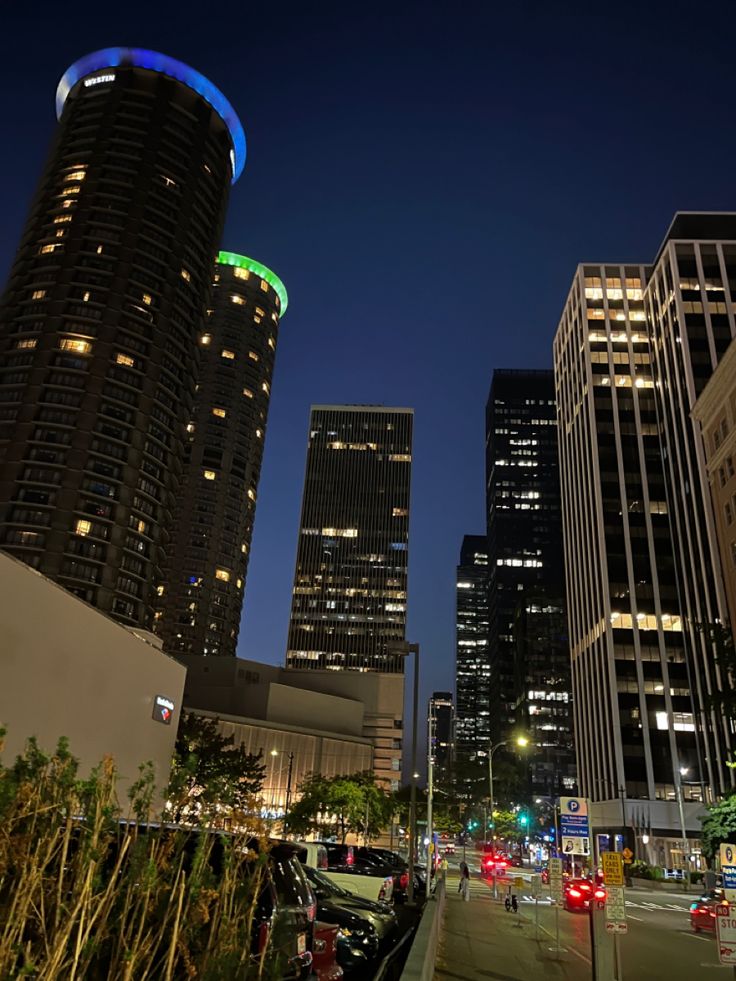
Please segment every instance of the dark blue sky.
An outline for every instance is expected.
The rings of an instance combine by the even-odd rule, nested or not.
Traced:
[[[732,3],[505,4],[483,3],[301,4],[45,3],[5,5],[0,18],[0,117],[3,121],[0,161],[0,278],[5,278],[54,126],[54,91],[60,74],[79,56],[104,46],[124,44],[154,48],[190,63],[221,88],[241,115],[248,139],[247,168],[232,193],[224,248],[256,257],[282,276],[291,301],[281,331],[239,653],[256,659],[281,663],[284,655],[310,403],[370,402],[412,406],[416,409],[410,563],[409,636],[423,645],[424,690],[453,687],[454,571],[463,534],[484,531],[483,418],[491,373],[495,367],[550,367],[553,332],[576,264],[580,260],[644,261],[652,257],[675,210],[736,209],[735,20]]]

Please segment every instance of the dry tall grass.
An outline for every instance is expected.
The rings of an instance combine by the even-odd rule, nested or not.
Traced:
[[[0,979],[33,978],[42,981],[116,979],[124,981],[264,978],[278,969],[273,958],[251,956],[254,920],[266,873],[266,849],[248,850],[253,830],[246,834],[222,835],[164,829],[147,824],[154,795],[150,768],[142,768],[140,780],[131,792],[127,813],[122,814],[116,796],[116,775],[113,761],[106,758],[89,778],[80,780],[77,762],[62,739],[53,755],[45,755],[33,740],[12,766],[0,766]]]

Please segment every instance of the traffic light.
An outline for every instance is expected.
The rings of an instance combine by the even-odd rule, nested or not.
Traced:
[[[527,827],[529,820],[528,815],[524,812],[520,812],[518,820],[521,827]]]

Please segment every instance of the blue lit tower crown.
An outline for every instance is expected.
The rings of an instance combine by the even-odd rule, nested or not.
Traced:
[[[201,327],[209,301],[213,255],[217,254],[230,186],[244,167],[245,139],[241,125],[225,97],[198,72],[164,55],[142,49],[110,48],[86,56],[67,69],[57,89],[58,128],[0,307],[0,546],[122,622],[147,628],[153,621],[153,586],[159,581],[173,515],[174,494],[180,482],[197,376]]]

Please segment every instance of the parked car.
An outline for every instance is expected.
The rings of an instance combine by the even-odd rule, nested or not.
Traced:
[[[607,890],[602,886],[598,886],[590,880],[582,878],[572,878],[565,882],[563,900],[565,909],[572,912],[589,910],[592,901],[605,901],[607,897]]]
[[[340,981],[343,977],[343,970],[337,961],[337,941],[339,930],[338,926],[315,921],[314,938],[313,969],[319,981]]]
[[[714,888],[701,895],[698,900],[693,902],[690,907],[690,923],[694,932],[707,931],[716,931],[716,906],[726,904],[725,893],[722,888]]]
[[[369,961],[386,952],[397,939],[399,929],[397,916],[389,904],[372,901],[351,893],[336,885],[328,875],[305,865],[304,870],[316,898],[318,918],[323,921],[337,924],[357,942],[353,945],[362,950]]]
[[[307,860],[309,864],[320,869],[338,886],[372,900],[384,899],[389,903],[392,898],[394,880],[392,867],[383,862],[376,856],[365,855],[366,850],[350,845],[323,842],[321,843],[300,843],[300,847],[308,849],[310,856]],[[311,851],[320,857],[322,848],[326,854],[326,866],[321,859],[314,864],[311,860]]]

